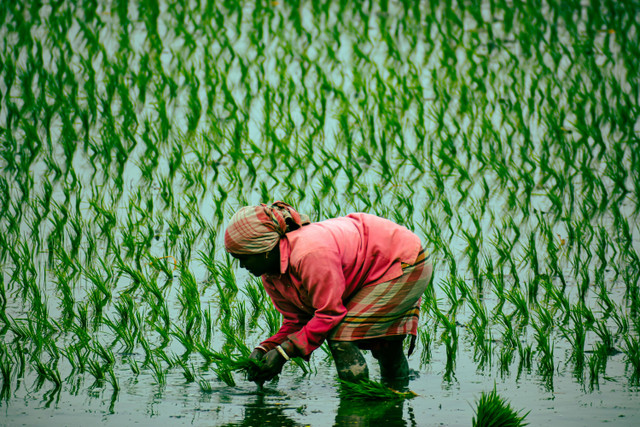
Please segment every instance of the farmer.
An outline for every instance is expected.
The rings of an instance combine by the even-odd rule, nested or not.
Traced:
[[[412,336],[409,354],[413,351],[418,321],[420,299],[431,277],[432,267],[421,247],[420,238],[404,227],[374,215],[359,213],[314,223],[284,202],[277,202],[271,205],[243,207],[231,218],[225,233],[225,249],[249,272],[262,278],[263,285],[277,310],[283,314],[283,323],[278,332],[256,347],[249,357],[263,361],[261,369],[249,373],[249,379],[259,383],[270,380],[281,372],[283,365],[292,357],[306,358],[326,340],[334,360],[339,377],[344,380],[357,381],[368,378],[368,367],[360,349],[370,350],[379,363],[383,382],[398,387],[407,386],[409,379],[408,363],[403,351],[403,340],[408,335]]]

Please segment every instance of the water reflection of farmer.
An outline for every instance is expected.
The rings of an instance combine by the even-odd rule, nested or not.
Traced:
[[[419,300],[431,277],[432,267],[421,247],[420,238],[406,228],[374,215],[359,213],[310,224],[308,217],[301,215],[286,203],[277,202],[269,206],[242,207],[231,219],[225,233],[225,249],[255,276],[261,276],[264,287],[284,319],[279,331],[256,347],[250,357],[264,360],[262,370],[250,374],[249,378],[259,383],[276,377],[290,357],[307,357],[327,339],[340,378],[353,381],[368,378],[368,367],[360,349],[368,349],[379,363],[383,382],[397,386],[408,385],[408,364],[403,352],[402,341],[408,335],[412,336],[409,355],[413,349],[419,316]]]

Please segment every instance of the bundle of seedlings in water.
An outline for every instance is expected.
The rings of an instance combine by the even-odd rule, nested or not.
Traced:
[[[408,399],[416,397],[416,393],[412,391],[398,391],[390,388],[381,383],[370,380],[364,380],[355,382],[339,379],[341,397],[357,400],[385,400]]]
[[[529,425],[524,420],[529,412],[521,415],[521,411],[515,411],[507,401],[507,400],[498,395],[495,389],[489,393],[482,392],[480,399],[477,404],[477,408],[475,411],[475,415],[472,420],[472,426],[477,427],[490,426],[494,427],[498,426],[505,427],[517,427]]]
[[[247,372],[251,370],[256,370],[261,369],[264,362],[262,360],[252,359],[247,356],[240,356],[236,357],[228,356],[224,356],[220,363],[220,365],[224,364],[230,371],[243,371]]]

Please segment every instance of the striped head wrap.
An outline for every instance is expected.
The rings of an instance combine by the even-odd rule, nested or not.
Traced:
[[[240,209],[233,215],[226,229],[224,238],[225,248],[227,252],[240,255],[262,253],[272,250],[283,235],[311,222],[306,215],[301,215],[289,205],[280,200],[270,205],[262,204],[258,206],[247,206]]]

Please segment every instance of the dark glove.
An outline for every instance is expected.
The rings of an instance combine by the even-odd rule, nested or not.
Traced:
[[[266,353],[262,350],[258,348],[255,348],[250,355],[249,358],[253,360],[260,361],[264,359]],[[256,381],[256,376],[259,372],[259,368],[251,366],[247,370],[247,379],[250,381]]]
[[[275,349],[272,349],[264,355],[263,362],[262,366],[257,374],[252,378],[250,380],[260,383],[271,380],[281,372],[283,367],[286,362],[285,358]]]

